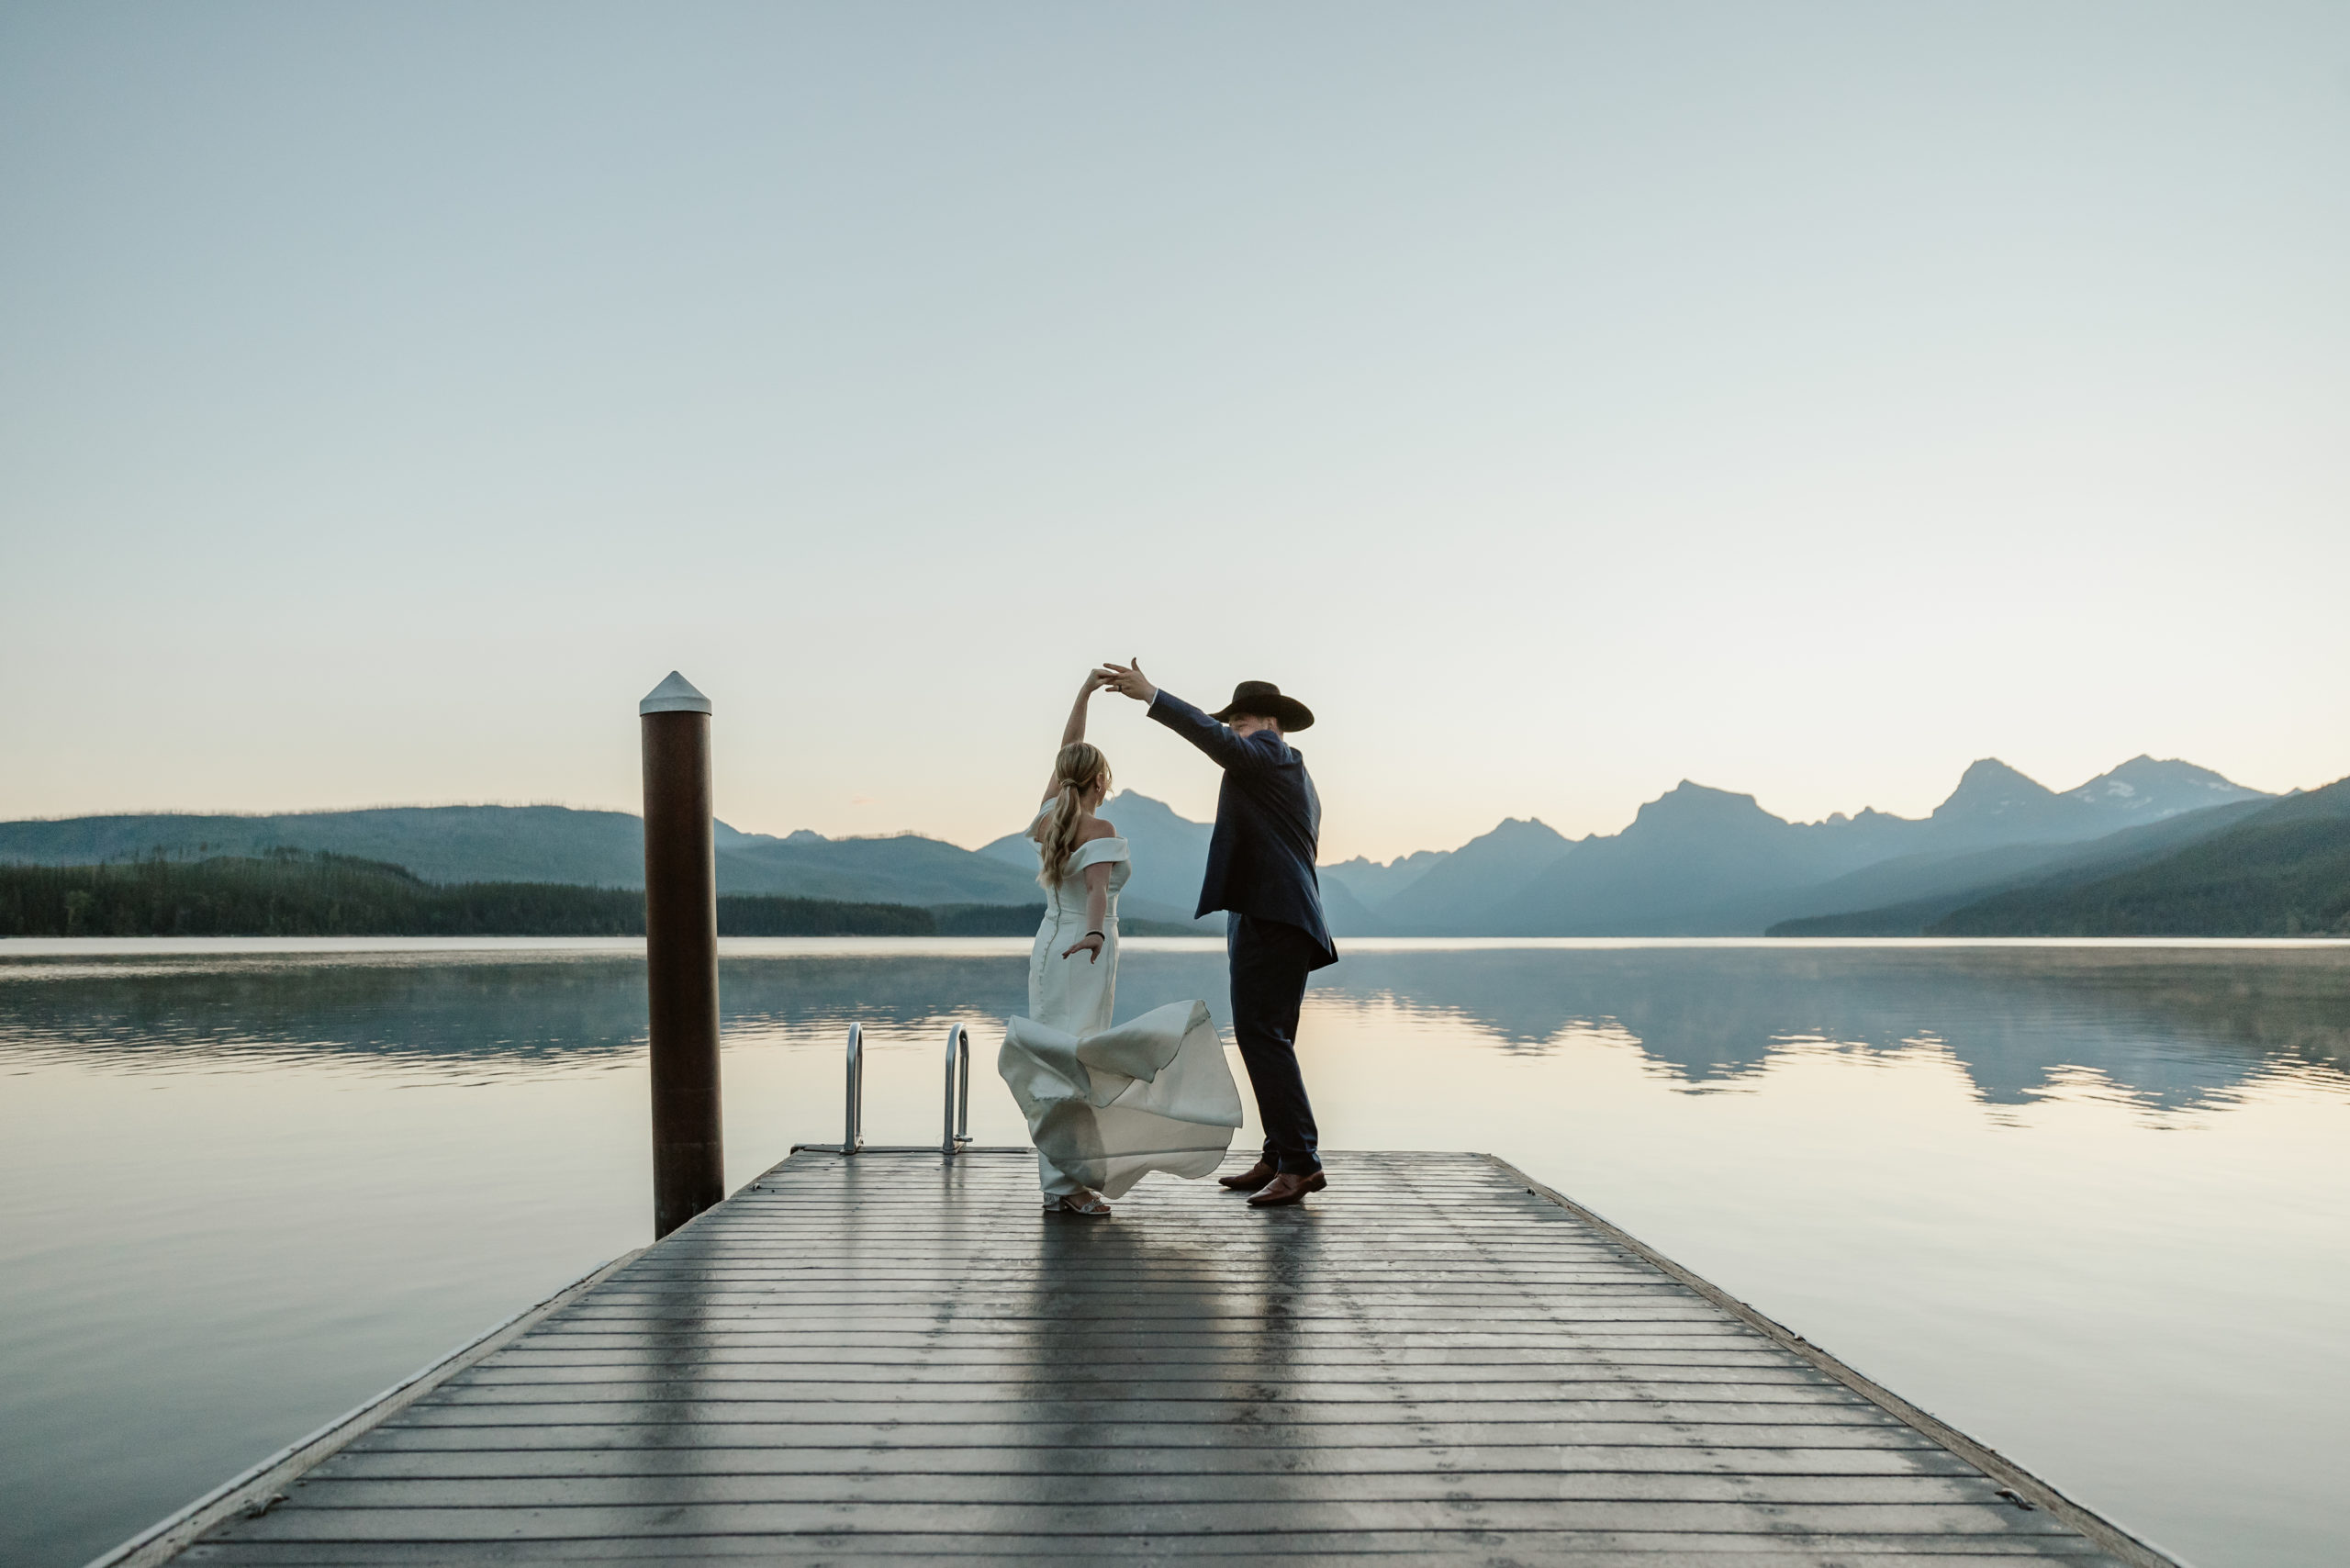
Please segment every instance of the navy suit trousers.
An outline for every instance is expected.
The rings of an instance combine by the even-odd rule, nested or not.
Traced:
[[[1327,961],[1319,942],[1300,926],[1237,913],[1228,915],[1227,935],[1233,1019],[1237,1044],[1255,1094],[1265,1137],[1262,1155],[1282,1173],[1304,1174],[1320,1170],[1317,1130],[1293,1047],[1303,996],[1311,969]]]

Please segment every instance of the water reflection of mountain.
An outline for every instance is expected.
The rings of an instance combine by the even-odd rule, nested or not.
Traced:
[[[642,1050],[646,1020],[643,962],[631,955],[432,953],[72,964],[55,980],[18,979],[0,990],[0,1049],[67,1051],[118,1068],[263,1065],[273,1058],[332,1056],[404,1066],[537,1069],[620,1060]],[[907,957],[722,960],[722,1027],[731,1032],[774,1026],[823,1029],[858,1020],[874,1028],[912,1027],[956,1015],[1002,1016],[1024,1005],[1024,960],[1019,957]]]
[[[1568,1028],[1621,1030],[1653,1061],[1700,1085],[1737,1079],[1796,1041],[1822,1041],[1888,1051],[1931,1041],[1952,1053],[1986,1100],[2012,1104],[2042,1093],[2055,1079],[2086,1069],[2159,1105],[2185,1105],[2224,1092],[2280,1058],[2343,1075],[2350,1061],[2350,953],[2326,949],[1911,948],[1715,947],[1362,952],[1324,975],[1326,992],[1449,1014],[1515,1050],[1546,1050]]]
[[[119,1068],[252,1067],[288,1058],[378,1059],[387,1066],[501,1062],[516,1068],[622,1055],[643,1039],[645,1012],[642,961],[597,956],[534,955],[522,958],[436,952],[429,957],[372,954],[293,958],[200,959],[129,964],[75,963],[59,980],[16,979],[0,991],[0,1048],[67,1050]]]
[[[2223,1094],[2269,1066],[2292,1063],[2350,1081],[2350,952],[2325,949],[1837,948],[1769,947],[1360,951],[1315,978],[1320,1002],[1388,1002],[1505,1050],[1549,1052],[1571,1028],[1626,1035],[1650,1060],[1695,1086],[1729,1085],[1800,1041],[1891,1052],[1925,1044],[1950,1052],[1989,1102],[2024,1102],[2085,1070],[2161,1106],[2187,1105]],[[76,964],[0,986],[0,1049],[101,1058],[116,1069],[259,1066],[297,1057],[403,1068],[527,1072],[631,1060],[643,1048],[643,965],[628,955],[438,953]],[[734,1039],[778,1034],[828,1040],[853,1019],[888,1036],[929,1030],[946,1018],[997,1019],[1024,1006],[1024,957],[932,953],[727,958],[721,968],[725,1027]],[[1130,953],[1120,982],[1119,1014],[1205,995],[1224,1021],[1223,956],[1203,951]]]

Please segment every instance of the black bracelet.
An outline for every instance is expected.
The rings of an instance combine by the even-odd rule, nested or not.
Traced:
[[[1106,942],[1106,934],[1101,931],[1090,931],[1085,935],[1088,936],[1102,936]]]

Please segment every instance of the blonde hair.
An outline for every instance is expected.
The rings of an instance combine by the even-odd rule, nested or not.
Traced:
[[[1078,846],[1083,796],[1098,783],[1106,795],[1111,777],[1106,756],[1096,747],[1080,740],[1063,746],[1056,757],[1053,777],[1055,795],[1033,834],[1040,846],[1042,863],[1037,880],[1048,891],[1058,888]]]

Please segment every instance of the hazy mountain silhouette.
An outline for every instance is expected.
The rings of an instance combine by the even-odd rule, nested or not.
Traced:
[[[2177,759],[2158,760],[2143,754],[2066,794],[2071,798],[2142,823],[2232,801],[2263,798],[2259,792],[2244,789],[2217,773]]]
[[[1592,835],[1489,913],[1489,927],[1494,934],[1550,935],[1728,935],[1744,933],[1751,921],[1737,906],[1762,890],[1802,887],[1884,855],[1867,823],[1793,824],[1762,810],[1753,798],[1685,781],[1639,809],[1633,823],[1617,835]]]
[[[1926,927],[1929,934],[1950,935],[2208,935],[2267,936],[2350,933],[2350,778],[2261,807],[2182,849],[2129,869],[2076,868],[1968,903]]]
[[[1983,759],[1968,767],[1955,790],[1920,825],[1916,847],[1952,851],[2015,843],[2081,840],[2232,801],[2268,798],[2201,767],[2178,760],[2157,760],[2142,755],[2072,790],[2055,794],[1998,759]]]
[[[1996,758],[1984,758],[1970,765],[1951,795],[1934,810],[1924,825],[1936,839],[1953,845],[1963,841],[1973,845],[2086,837],[2103,830],[2110,821],[2092,801],[2055,793]]]
[[[1481,935],[1494,910],[1506,903],[1573,851],[1576,844],[1536,819],[1508,819],[1431,865],[1386,901],[1368,910],[1378,929],[1410,934]]]
[[[1752,798],[1684,782],[1641,810],[1621,834],[1590,837],[1493,913],[1490,934],[1570,935],[1751,935],[1791,916],[1827,913],[1844,894],[1818,891],[1868,867],[1908,858],[1897,897],[1915,901],[2024,873],[2060,858],[2059,847],[2209,808],[2215,801],[2268,799],[2192,765],[2140,757],[2066,794],[2057,794],[1995,758],[1973,763],[1947,799],[1921,822],[1871,811],[1806,824],[1791,823],[1762,810]],[[1995,868],[1935,868],[1935,861],[1988,850],[2002,852]]]
[[[2053,846],[2043,843],[2007,846],[1951,855],[1929,853],[1881,862],[1819,886],[1773,902],[1789,915],[1766,928],[1773,936],[1913,936],[1951,913],[1998,891],[2064,877],[2068,884],[2162,859],[2194,843],[2221,834],[2275,803],[2265,796],[2178,814],[2087,841]]]
[[[36,864],[87,864],[162,855],[174,858],[262,855],[274,848],[294,848],[390,862],[430,882],[541,882],[636,889],[643,884],[643,827],[635,815],[556,807],[450,806],[253,816],[130,815],[0,823],[0,861]],[[1039,896],[1032,879],[948,843],[913,835],[833,840],[805,831],[784,837],[742,834],[721,822],[714,830],[719,891],[909,904],[1035,902]]]
[[[1928,819],[1909,820],[1872,810],[1795,824],[1762,810],[1752,797],[1685,781],[1643,807],[1621,833],[1571,842],[1538,821],[1511,819],[1456,849],[1423,851],[1383,865],[1360,859],[1323,868],[1325,906],[1338,935],[1753,935],[1785,920],[1893,908],[1912,931],[1988,892],[2063,872],[2112,873],[2234,824],[2241,809],[2271,800],[2197,766],[2138,756],[2068,792],[2053,792],[1995,758],[1975,762]],[[556,807],[453,806],[249,816],[146,814],[0,823],[0,862],[84,864],[162,854],[177,858],[259,855],[285,846],[393,863],[431,882],[565,882],[627,889],[642,885],[642,823],[632,814]],[[804,830],[782,836],[744,834],[721,822],[714,834],[721,891],[917,905],[1035,903],[1034,852],[1018,831],[974,851],[917,834],[832,839]],[[1135,850],[1135,874],[1121,905],[1132,919],[1189,921],[1203,875],[1210,828],[1129,790],[1104,807]],[[2111,837],[2118,858],[2079,856],[2070,847]]]
[[[910,834],[885,837],[829,839],[803,832],[784,838],[743,844],[717,855],[719,888],[722,892],[769,892],[799,897],[917,904],[979,903],[1025,904],[1041,900],[1032,871],[1027,875],[944,841]]]
[[[614,887],[643,886],[642,820],[631,814],[551,806],[403,807],[262,815],[129,814],[0,823],[0,861],[36,864],[91,864],[161,854],[173,858],[260,855],[277,848],[295,848],[391,862],[431,882],[565,882]]]
[[[1325,879],[1320,885],[1326,926],[1334,936],[1350,937],[1388,934],[1383,923],[1343,884]]]
[[[1454,853],[1449,850],[1421,850],[1383,864],[1360,857],[1318,868],[1326,898],[1334,885],[1344,889],[1366,912],[1374,911],[1392,901]]]
[[[1106,800],[1101,812],[1127,841],[1134,857],[1134,874],[1121,900],[1122,912],[1156,919],[1190,919],[1203,879],[1213,824],[1186,820],[1162,801],[1125,790]],[[1490,877],[1502,888],[1520,887],[1550,859],[1544,842],[1563,847],[1568,842],[1543,824],[1508,822],[1456,851],[1424,852],[1405,858],[1418,865],[1401,883],[1415,895],[1423,877],[1431,880],[1460,863],[1475,869],[1457,879],[1456,891],[1448,895],[1439,883],[1437,895],[1447,902],[1476,902],[1476,877]],[[1359,871],[1327,866],[1319,868],[1326,917],[1334,934],[1342,936],[1390,934],[1391,923],[1354,890]],[[978,854],[1034,871],[1035,851],[1024,830],[990,842]],[[1203,932],[1221,934],[1222,915],[1213,915],[1197,924]],[[1386,868],[1361,861],[1372,873],[1369,885],[1380,886]]]

